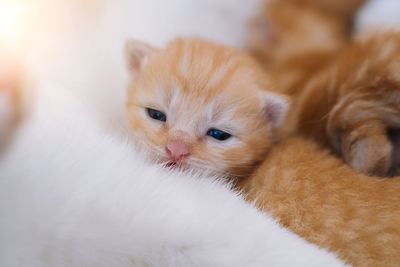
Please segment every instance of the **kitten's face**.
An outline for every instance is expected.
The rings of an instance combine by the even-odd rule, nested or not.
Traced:
[[[256,164],[262,160],[271,145],[274,130],[282,123],[287,107],[287,102],[283,97],[265,92],[261,89],[270,86],[267,78],[260,74],[258,66],[245,56],[232,49],[196,39],[181,39],[170,43],[165,50],[157,50],[137,41],[131,41],[127,47],[128,60],[132,75],[127,104],[127,114],[137,141],[145,145],[157,159],[170,165],[177,165],[186,168],[209,171],[213,173],[240,176],[249,174]]]

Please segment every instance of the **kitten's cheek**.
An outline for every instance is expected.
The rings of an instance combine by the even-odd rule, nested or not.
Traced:
[[[137,116],[137,112],[134,107],[129,107],[129,105],[126,109],[126,113],[129,123],[131,129],[134,130],[140,129],[143,128],[143,124],[140,119],[138,115]]]

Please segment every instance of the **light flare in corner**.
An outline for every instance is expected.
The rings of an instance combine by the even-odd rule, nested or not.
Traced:
[[[26,25],[24,25],[25,10],[25,6],[23,1],[13,0],[0,0],[0,49],[7,50],[11,52],[15,52],[20,49],[23,44],[23,41],[25,30]]]

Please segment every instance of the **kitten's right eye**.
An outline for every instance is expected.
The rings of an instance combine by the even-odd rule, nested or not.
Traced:
[[[211,129],[207,132],[207,136],[208,135],[220,141],[223,141],[231,137],[231,134],[225,132],[217,129]]]
[[[149,108],[147,108],[147,112],[149,116],[153,119],[165,122],[166,120],[166,115],[160,111]]]

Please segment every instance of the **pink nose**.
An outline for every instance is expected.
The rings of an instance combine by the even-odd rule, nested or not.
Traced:
[[[177,141],[171,141],[167,143],[166,147],[166,151],[168,155],[171,159],[173,161],[178,161],[190,155],[190,148],[185,142],[176,140]]]

